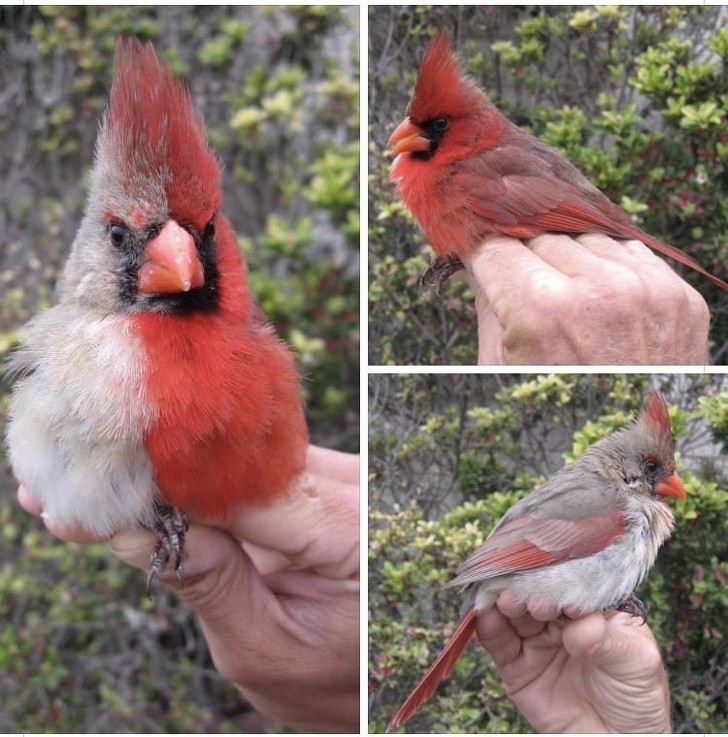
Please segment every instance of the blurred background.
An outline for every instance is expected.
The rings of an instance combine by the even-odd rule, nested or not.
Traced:
[[[670,681],[673,730],[678,733],[719,733],[728,731],[728,641],[724,632],[728,605],[728,540],[725,532],[728,509],[728,375],[437,375],[378,375],[369,377],[369,675],[370,731],[380,733],[454,631],[465,596],[445,587],[462,561],[483,541],[506,510],[601,438],[631,421],[651,385],[662,390],[670,406],[677,468],[687,490],[687,498],[671,505],[677,522],[674,531],[637,594],[648,606],[647,620],[660,645]],[[414,716],[406,731],[425,733],[521,733],[533,731],[507,697],[490,658],[480,647],[470,646],[434,698]]]
[[[297,352],[313,442],[341,450],[357,451],[359,428],[359,8],[319,6],[219,7],[0,7],[0,307],[0,364],[17,340],[17,330],[29,316],[53,303],[54,288],[82,213],[98,123],[107,101],[114,48],[119,33],[153,41],[157,51],[187,83],[198,111],[204,116],[209,140],[224,165],[224,214],[231,219],[248,263],[251,289],[268,317]],[[236,691],[216,675],[194,619],[158,586],[151,601],[145,597],[143,576],[116,563],[103,545],[79,546],[57,542],[15,504],[15,488],[0,448],[0,732],[257,732],[273,729],[242,704]],[[0,433],[3,437],[9,385],[0,372]]]
[[[432,35],[441,28],[451,34],[464,67],[511,120],[559,150],[648,232],[694,256],[704,267],[725,278],[728,248],[728,7],[669,6],[395,6],[369,8],[369,363],[395,365],[476,364],[477,355],[475,318],[470,290],[458,278],[450,281],[441,298],[418,288],[417,281],[433,254],[387,179],[392,158],[386,154],[386,142],[395,125],[402,119],[414,87],[419,61]],[[703,294],[711,309],[711,362],[728,364],[728,294],[688,269],[677,267],[681,276]]]

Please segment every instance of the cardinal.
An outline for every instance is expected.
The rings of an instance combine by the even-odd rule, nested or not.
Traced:
[[[728,289],[728,283],[707,271],[694,259],[677,248],[661,242],[639,228],[625,211],[611,201],[558,152],[509,121],[474,82],[463,74],[452,50],[449,36],[441,32],[432,39],[421,61],[414,93],[405,117],[388,139],[391,153],[396,155],[390,175],[402,200],[414,216],[439,258],[423,275],[423,283],[439,288],[446,279],[463,267],[462,261],[490,235],[503,235],[527,240],[544,233],[578,234],[597,233],[624,240],[635,239],[702,274],[722,289]]]
[[[644,618],[646,608],[633,593],[654,563],[659,548],[670,535],[675,519],[664,499],[685,497],[685,487],[675,471],[673,442],[667,403],[658,391],[648,393],[642,409],[631,425],[615,432],[592,445],[579,460],[555,473],[543,486],[511,506],[482,545],[461,566],[450,585],[470,590],[466,612],[450,641],[391,720],[388,732],[404,724],[420,706],[434,695],[441,681],[449,675],[475,631],[477,614],[495,605],[499,593],[509,588],[523,604],[532,596],[561,610],[568,608],[587,614],[601,610],[619,610]]]
[[[283,497],[303,469],[308,437],[292,353],[267,324],[251,298],[244,264],[232,227],[222,212],[221,166],[205,141],[203,124],[185,87],[157,57],[152,45],[122,38],[117,45],[109,104],[100,129],[86,208],[63,272],[57,305],[33,318],[22,330],[20,347],[10,359],[9,370],[18,377],[10,401],[7,446],[14,473],[56,526],[78,526],[101,538],[141,524],[157,532],[149,582],[174,557],[174,568],[181,572],[188,513],[207,520],[224,520],[237,505],[270,504]]]

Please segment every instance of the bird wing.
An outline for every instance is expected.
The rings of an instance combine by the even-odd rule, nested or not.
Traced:
[[[637,237],[624,232],[624,228],[629,225],[637,232],[638,228],[632,223],[625,223],[626,216],[603,195],[605,202],[598,204],[609,209],[608,214],[570,183],[545,176],[515,174],[494,178],[478,176],[469,173],[462,186],[467,193],[467,205],[474,213],[502,228],[506,235],[511,227],[533,226],[540,232],[548,231],[572,233],[600,232],[617,237]]]
[[[542,519],[531,517],[520,517],[499,527],[459,568],[457,577],[449,585],[463,586],[504,574],[548,566],[565,560],[586,557],[601,551],[621,536],[626,528],[626,516],[620,511],[614,511],[604,515],[580,520]]]
[[[514,174],[512,165],[504,173],[491,167],[482,159],[471,168],[458,173],[458,184],[464,194],[464,206],[490,225],[484,232],[496,232],[518,238],[530,238],[545,232],[582,234],[592,232],[623,240],[637,239],[657,251],[699,272],[723,289],[728,288],[726,281],[712,274],[690,255],[650,235],[637,226],[627,213],[591,184],[567,162],[559,162],[552,173],[537,161],[529,161],[517,157],[525,173]]]
[[[510,508],[485,541],[459,568],[457,577],[449,584],[455,586],[466,585],[500,575],[552,565],[565,560],[586,557],[603,550],[623,534],[627,525],[627,517],[615,494],[612,481],[592,473],[584,474],[584,470],[570,466],[561,470],[539,489],[518,502]]]

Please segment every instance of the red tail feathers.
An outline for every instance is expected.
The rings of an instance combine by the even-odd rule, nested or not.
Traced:
[[[712,282],[723,289],[728,291],[728,282],[713,274],[702,266],[692,257],[680,250],[668,244],[662,242],[642,231],[641,230],[638,239],[643,241],[648,246],[685,265],[706,277]]]
[[[441,682],[449,676],[462,653],[475,632],[476,626],[476,615],[475,610],[471,608],[462,619],[450,640],[421,680],[390,721],[385,731],[389,732],[403,725],[419,707],[433,696]]]

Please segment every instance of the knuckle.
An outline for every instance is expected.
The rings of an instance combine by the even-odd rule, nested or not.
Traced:
[[[687,300],[689,309],[693,316],[695,322],[707,331],[711,320],[710,310],[706,301],[698,291],[688,285],[687,290]]]
[[[602,281],[601,298],[606,300],[617,309],[631,309],[635,306],[649,301],[649,289],[645,281],[634,271],[627,269],[623,269],[611,279]]]

